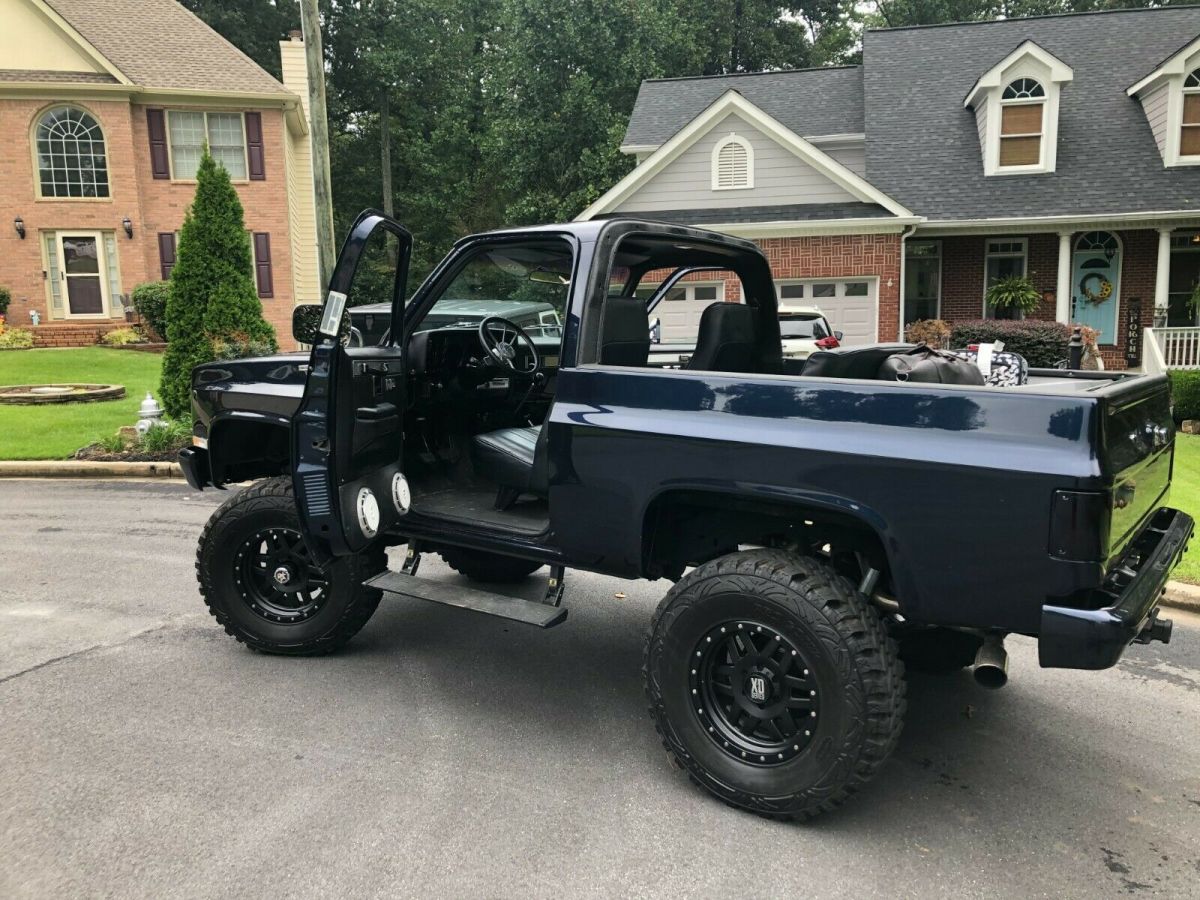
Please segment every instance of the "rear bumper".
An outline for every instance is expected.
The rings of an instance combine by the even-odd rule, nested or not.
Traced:
[[[1039,661],[1043,668],[1105,669],[1115,664],[1127,646],[1145,632],[1144,639],[1169,639],[1169,623],[1154,624],[1158,605],[1171,571],[1180,560],[1193,533],[1194,523],[1190,515],[1165,507],[1160,509],[1132,543],[1126,556],[1110,573],[1108,580],[1096,593],[1107,604],[1096,610],[1043,605],[1039,638]]]
[[[178,455],[178,460],[188,484],[196,490],[202,490],[207,485],[211,484],[211,478],[207,450],[199,447],[189,447],[181,450]]]

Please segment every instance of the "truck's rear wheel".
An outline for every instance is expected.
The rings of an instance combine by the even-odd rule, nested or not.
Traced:
[[[380,591],[363,587],[362,581],[387,567],[383,549],[338,559],[323,569],[313,563],[304,544],[290,478],[272,478],[238,492],[212,515],[199,540],[196,567],[200,590],[209,609],[228,634],[258,650],[289,655],[319,655],[338,649],[360,630],[379,605]]]
[[[691,571],[667,594],[654,616],[645,656],[645,675],[650,711],[666,747],[698,784],[730,804],[772,817],[803,818],[833,808],[868,782],[890,753],[900,733],[905,708],[903,667],[880,616],[847,580],[817,560],[780,551],[761,550],[731,553]]]

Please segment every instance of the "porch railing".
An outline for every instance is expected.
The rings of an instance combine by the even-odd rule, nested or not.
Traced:
[[[1149,372],[1156,361],[1153,357],[1159,357],[1163,369],[1200,369],[1200,327],[1144,328],[1144,367]]]

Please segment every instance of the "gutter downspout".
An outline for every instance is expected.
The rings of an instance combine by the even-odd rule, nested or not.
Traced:
[[[906,240],[914,234],[918,226],[915,224],[904,227],[901,233],[900,244],[899,278],[898,293],[899,300],[898,305],[899,312],[898,319],[898,342],[902,342],[904,338],[905,310]],[[940,275],[939,277],[939,298],[940,296]]]

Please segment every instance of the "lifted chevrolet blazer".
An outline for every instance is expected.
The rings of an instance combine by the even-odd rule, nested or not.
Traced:
[[[699,785],[730,803],[771,817],[804,817],[835,806],[873,777],[896,743],[905,709],[905,664],[954,670],[970,665],[985,686],[1005,682],[1007,634],[1034,636],[1042,666],[1085,669],[1111,667],[1132,641],[1169,640],[1171,623],[1157,616],[1161,593],[1193,530],[1191,517],[1166,506],[1175,440],[1167,381],[1159,376],[1036,370],[1007,387],[875,380],[883,359],[912,348],[893,345],[816,352],[806,360],[783,360],[774,283],[764,254],[750,242],[684,227],[622,218],[509,230],[465,238],[406,301],[410,233],[380,212],[358,218],[340,254],[324,306],[298,309],[294,328],[311,353],[205,364],[193,373],[195,433],[181,460],[193,488],[256,480],[217,509],[200,538],[197,569],[202,595],[228,634],[258,650],[301,655],[335,651],[364,626],[383,596],[418,598],[547,628],[563,621],[566,569],[673,582],[649,624],[644,673],[650,713],[669,753]],[[715,303],[702,314],[694,350],[683,364],[650,364],[648,322],[660,298],[689,273],[717,270],[739,281],[744,303]],[[351,346],[345,305],[354,299],[356,270],[367,243],[382,234],[396,244],[390,321],[403,323],[379,346]],[[523,311],[542,303],[563,326],[530,334],[501,313],[466,323],[453,313],[469,301]],[[549,566],[544,602],[514,599],[495,588]],[[421,579],[417,566],[425,553],[436,553],[479,587]],[[403,567],[389,570],[385,547],[406,545]]]

